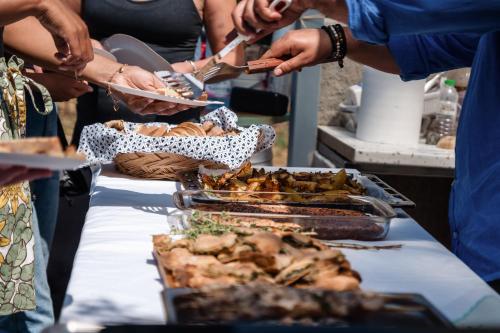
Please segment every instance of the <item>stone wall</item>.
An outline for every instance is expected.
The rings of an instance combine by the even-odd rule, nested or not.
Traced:
[[[345,63],[345,67],[342,69],[335,63],[326,64],[322,65],[321,85],[320,104],[320,108],[318,116],[318,121],[319,125],[338,125],[338,105],[343,101],[345,92],[347,88],[361,81],[362,74],[361,73],[362,66],[346,58]]]

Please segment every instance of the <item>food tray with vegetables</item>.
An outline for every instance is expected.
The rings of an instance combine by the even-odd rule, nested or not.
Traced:
[[[181,172],[178,176],[186,190],[205,190],[206,203],[214,202],[219,204],[221,198],[229,202],[267,203],[278,204],[300,205],[329,207],[346,201],[348,196],[370,196],[384,201],[393,207],[415,207],[414,203],[410,200],[377,177],[372,175],[364,175],[354,170],[348,171],[344,169],[332,171],[331,169],[265,168],[254,168],[248,163],[236,171],[224,170],[205,170]],[[224,191],[228,195],[223,195]]]
[[[206,191],[180,191],[173,194],[174,204],[183,212],[169,215],[170,222],[187,227],[198,224],[202,221],[211,221],[215,223],[232,226],[250,226],[307,233],[319,239],[329,240],[350,239],[368,241],[383,240],[389,232],[391,219],[397,216],[391,206],[384,202],[375,198],[358,196],[347,196],[343,203],[337,203],[335,208],[329,207],[314,207],[295,205],[228,202],[223,198],[232,193],[221,193],[220,203],[216,204],[212,200],[209,204],[205,203]],[[284,194],[283,201],[288,201],[287,197],[295,194]],[[265,193],[256,193],[256,198],[260,195],[268,195]],[[218,197],[220,193],[215,193]]]

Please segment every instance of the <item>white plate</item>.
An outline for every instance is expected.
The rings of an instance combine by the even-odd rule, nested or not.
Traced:
[[[7,165],[24,166],[29,168],[33,168],[46,169],[56,171],[69,170],[73,170],[78,168],[86,162],[78,159],[66,158],[54,157],[45,155],[29,154],[7,153],[0,153],[0,163]]]
[[[223,102],[215,101],[206,101],[192,100],[180,97],[162,95],[154,92],[131,88],[123,86],[108,82],[108,84],[114,89],[122,93],[137,96],[143,97],[151,99],[163,101],[185,105],[194,106],[220,105],[224,104]]]
[[[143,42],[131,36],[123,34],[115,34],[104,40],[102,42],[103,47],[115,57],[118,62],[126,64],[138,66],[146,70],[151,72],[163,70],[167,70],[173,72],[174,70],[170,63],[163,58],[146,44]]]

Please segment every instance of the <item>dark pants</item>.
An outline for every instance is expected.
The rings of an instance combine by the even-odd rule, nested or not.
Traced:
[[[494,280],[496,281],[489,282],[490,287],[492,287],[496,292],[500,294],[500,280]]]

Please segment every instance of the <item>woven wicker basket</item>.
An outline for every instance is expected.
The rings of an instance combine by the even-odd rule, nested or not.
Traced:
[[[201,164],[208,167],[218,165],[214,162],[203,160],[198,160],[172,153],[153,153],[135,152],[133,153],[127,153],[117,154],[114,160],[117,170],[124,174],[139,178],[162,180],[178,180],[177,174],[198,169]],[[124,131],[124,123],[121,119],[105,123],[107,127],[114,128],[119,131]],[[261,132],[258,139],[260,141],[264,139],[264,134]]]
[[[163,180],[177,180],[177,173],[197,169],[203,161],[196,160],[179,155],[170,153],[137,153],[118,154],[114,160],[116,167],[121,173],[140,178]]]
[[[139,178],[162,180],[177,180],[177,173],[186,171],[190,171],[198,168],[200,164],[207,164],[206,162],[171,153],[146,153],[137,152],[133,153],[118,154],[113,160],[118,171],[124,174]],[[107,127],[114,128],[119,131],[124,131],[124,123],[121,119],[105,123]]]

